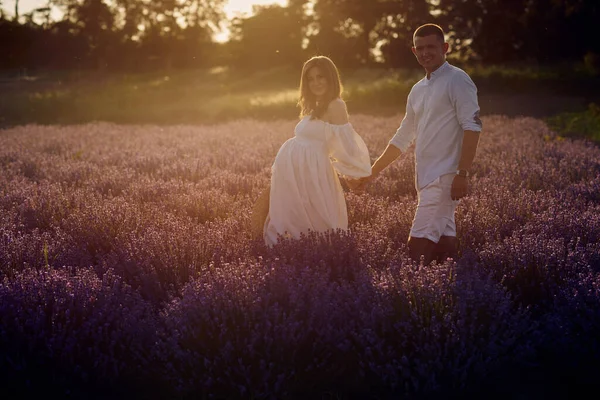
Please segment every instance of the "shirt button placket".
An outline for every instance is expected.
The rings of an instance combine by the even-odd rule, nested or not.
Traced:
[[[424,111],[423,115],[428,116],[429,112],[429,108],[430,96],[432,82],[433,81],[429,80],[425,88],[424,98],[423,103]]]

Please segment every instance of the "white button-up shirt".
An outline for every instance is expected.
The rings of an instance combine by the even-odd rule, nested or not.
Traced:
[[[430,78],[425,77],[413,86],[408,96],[405,115],[396,133],[389,143],[404,151],[416,140],[415,153],[416,162],[415,169],[417,190],[421,189],[442,175],[456,172],[461,155],[462,143],[465,130],[481,132],[482,125],[479,115],[479,107],[477,97],[477,88],[469,76],[462,70],[446,62],[430,74]]]

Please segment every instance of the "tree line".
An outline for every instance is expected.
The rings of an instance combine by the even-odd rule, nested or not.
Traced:
[[[0,69],[74,69],[79,68],[136,71],[164,68],[180,68],[230,65],[242,68],[261,68],[298,63],[315,54],[330,55],[340,66],[355,66],[377,64],[393,67],[414,66],[410,48],[413,30],[424,22],[438,23],[447,31],[453,54],[462,58],[488,64],[519,62],[553,63],[596,60],[600,52],[600,46],[595,29],[600,17],[598,0],[289,0],[285,7],[275,5],[258,7],[251,16],[229,20],[223,10],[226,0],[48,0],[45,6],[21,15],[16,0],[14,16],[0,14]],[[227,23],[231,32],[229,42],[217,43],[213,37]],[[55,21],[51,16],[52,8],[60,10],[61,18]]]

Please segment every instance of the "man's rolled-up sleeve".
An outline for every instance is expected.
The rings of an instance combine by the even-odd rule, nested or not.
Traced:
[[[477,132],[481,132],[482,128],[482,122],[480,118],[480,110],[478,102],[476,85],[466,73],[462,72],[455,75],[451,81],[450,90],[450,97],[455,109],[459,123],[464,131],[468,130]]]
[[[415,115],[413,109],[410,104],[410,96],[409,96],[406,107],[405,115],[400,125],[395,134],[389,142],[389,144],[393,145],[398,148],[403,152],[405,152],[414,140],[415,136]]]

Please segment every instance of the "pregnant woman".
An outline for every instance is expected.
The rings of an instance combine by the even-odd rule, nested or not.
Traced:
[[[338,174],[353,179],[369,176],[371,172],[370,160],[368,150],[362,138],[358,135],[349,121],[345,103],[341,98],[342,86],[337,68],[329,58],[322,56],[316,56],[305,62],[301,73],[299,106],[301,107],[300,120],[294,130],[295,136],[284,143],[278,152],[272,167],[268,214],[263,225],[263,236],[266,244],[271,246],[277,243],[279,236],[297,238],[303,233],[341,229],[345,230],[348,226],[347,209],[343,191]]]

